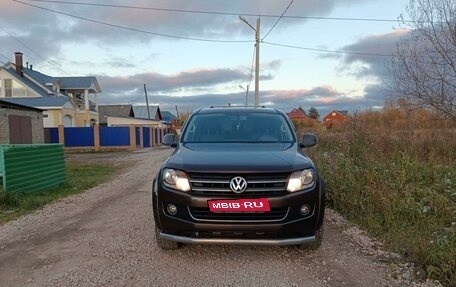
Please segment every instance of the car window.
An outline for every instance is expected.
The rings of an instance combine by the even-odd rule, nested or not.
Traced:
[[[250,142],[254,143],[259,142],[270,143],[285,142],[292,142],[294,137],[288,122],[282,114],[252,113],[231,113],[221,113],[197,114],[191,117],[184,132],[182,139],[184,143],[195,142],[193,143],[216,142]]]

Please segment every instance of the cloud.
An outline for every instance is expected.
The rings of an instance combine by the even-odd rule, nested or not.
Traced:
[[[244,82],[250,78],[250,67],[242,66],[235,68],[197,68],[180,72],[176,74],[168,75],[155,72],[144,73],[122,76],[96,75],[104,94],[111,95],[121,95],[132,92],[138,92],[142,93],[144,83],[149,91],[159,94],[172,94],[190,91],[194,93],[203,92],[207,92],[218,86],[227,84],[237,86],[240,82]],[[261,81],[272,80],[276,71],[281,65],[282,60],[275,60],[262,64],[263,69],[260,78]],[[115,57],[112,62],[106,63],[109,65],[119,62],[120,65],[125,62],[129,65],[126,61]]]
[[[147,84],[147,88],[152,92],[161,93],[173,93],[200,88],[208,88],[222,84],[245,81],[250,76],[247,72],[235,69],[200,69],[198,70],[181,72],[173,75],[166,75],[158,73],[143,73],[134,75],[113,77],[109,76],[97,76],[99,82],[103,89],[103,94],[122,94],[129,91],[142,91],[143,84]],[[272,79],[272,75],[263,75],[262,80]]]
[[[341,63],[339,71],[344,72],[359,78],[373,78],[377,83],[367,85],[364,89],[364,101],[365,105],[376,106],[383,106],[387,95],[387,91],[384,87],[391,81],[391,75],[388,68],[390,57],[353,54],[346,54],[332,57],[333,58],[338,58]],[[386,55],[393,55],[399,42],[410,36],[410,30],[401,29],[382,34],[365,37],[354,43],[340,48],[340,50],[353,52]],[[322,57],[330,57],[332,56],[326,55]]]
[[[358,53],[363,53],[385,55],[392,55],[396,48],[397,42],[404,38],[409,34],[409,30],[395,30],[387,33],[366,37],[361,39],[355,43],[341,47],[340,50]],[[357,54],[346,54],[340,57],[344,65],[342,69],[349,69],[350,65],[355,64],[361,64],[355,69],[354,74],[358,77],[375,76],[381,78],[390,77],[387,68],[387,62],[390,58],[386,56],[359,55]]]
[[[363,109],[371,105],[377,104],[377,101],[373,101],[362,97],[357,97],[349,95],[337,90],[331,86],[319,86],[310,89],[290,90],[269,90],[260,92],[260,105],[264,105],[280,109],[284,111],[291,111],[293,108],[301,106],[307,110],[312,106],[317,108],[322,116],[332,110],[344,110]],[[176,104],[181,111],[194,111],[200,108],[212,106],[225,106],[229,104],[236,106],[240,106],[244,105],[245,97],[245,93],[241,92],[237,93],[220,94],[216,93],[202,93],[197,95],[187,96],[176,96],[153,93],[149,93],[149,102],[153,104],[159,104],[162,110],[173,110]],[[135,91],[131,90],[120,94],[112,94],[102,93],[99,101],[102,104],[117,104],[121,103],[140,104],[145,104],[145,99],[143,91]],[[252,105],[254,101],[254,92],[249,92],[249,104]]]
[[[387,97],[387,90],[381,85],[376,84],[372,84],[365,87],[364,90],[365,93],[364,98],[368,101],[374,103],[378,103],[377,105],[385,104],[384,103]]]
[[[36,68],[45,66],[44,58],[63,59],[60,63],[76,66],[84,60],[77,60],[70,54],[64,55],[64,48],[71,47],[96,45],[106,51],[106,56],[97,63],[85,63],[86,66],[105,66],[122,67],[129,72],[133,70],[136,64],[125,60],[127,56],[116,54],[120,49],[134,45],[149,45],[154,42],[175,41],[179,40],[149,35],[93,23],[38,9],[11,1],[0,9],[1,26],[16,37],[18,42],[0,29],[0,52],[13,59],[13,51],[23,51],[27,61],[32,62]],[[244,39],[249,40],[253,39],[253,31],[238,19],[237,13],[266,14],[280,15],[289,1],[243,0],[219,0],[215,1],[201,0],[184,1],[180,0],[159,0],[153,1],[141,0],[124,1],[114,0],[108,3],[123,5],[170,8],[178,9],[232,12],[237,15],[220,15],[173,13],[155,11],[37,2],[22,0],[24,2],[92,19],[152,32],[198,38],[234,40]],[[245,82],[250,76],[250,66],[231,68],[208,68],[204,66],[170,75],[154,72],[139,72],[135,74],[122,76],[102,75],[97,76],[103,90],[99,100],[106,103],[114,103],[127,102],[140,103],[144,102],[143,84],[146,84],[152,100],[171,107],[176,104],[193,109],[210,105],[239,104],[243,103],[244,93],[220,94],[215,88]],[[354,97],[329,85],[296,90],[273,90],[261,92],[261,101],[287,110],[300,105],[308,107],[313,105],[320,109],[342,107],[358,102],[360,97]],[[325,16],[332,12],[336,7],[353,5],[371,0],[310,0],[306,1],[294,1],[286,15],[310,15]],[[378,64],[371,59],[342,56],[341,61],[346,64],[363,63],[368,70],[363,73],[379,74]],[[270,80],[281,67],[282,61],[276,60],[268,63],[262,63],[262,73],[261,80]],[[291,19],[283,18],[269,38],[294,26],[304,23],[306,19]],[[342,49],[366,51],[365,45],[375,41],[375,37],[363,39]],[[277,19],[262,17],[262,30],[265,34]],[[21,42],[32,48],[39,56],[28,50]],[[255,17],[246,17],[249,22],[255,23]],[[194,96],[174,96],[184,94],[197,94]],[[377,49],[376,45],[371,45],[370,49]],[[382,44],[379,38],[377,44]],[[152,54],[146,57],[156,57]]]
[[[283,60],[274,60],[268,63],[262,64],[262,69],[269,69],[278,70],[282,65]]]
[[[130,9],[38,2],[21,0],[25,3],[95,20],[152,32],[189,37],[216,39],[252,39],[252,30],[238,19],[237,14],[240,13],[280,15],[288,3],[283,1],[246,0],[220,0],[216,1],[198,0],[189,1],[173,0],[160,0],[156,1],[136,0],[128,1],[128,5],[132,6],[149,7],[202,11],[216,11],[231,12],[235,15],[199,14],[155,11],[144,9]],[[14,35],[23,43],[37,51],[42,56],[30,55],[31,60],[38,64],[45,58],[53,57],[59,54],[64,44],[79,43],[90,43],[98,45],[125,46],[133,43],[140,44],[146,44],[155,39],[162,41],[175,40],[168,38],[157,37],[129,30],[124,30],[62,15],[25,5],[15,1],[11,1],[6,5],[2,5],[0,16],[2,27]],[[300,15],[302,10],[307,15],[328,15],[336,6],[347,6],[371,0],[347,0],[343,1],[329,0],[311,0],[307,1],[295,1],[286,14],[291,15]],[[0,30],[0,39],[3,53],[26,49],[22,45]],[[305,19],[282,19],[275,31],[279,31],[306,21]],[[262,26],[266,30],[275,22],[276,18],[263,17]],[[126,5],[124,0],[110,1],[110,4]],[[256,17],[248,18],[253,23]]]

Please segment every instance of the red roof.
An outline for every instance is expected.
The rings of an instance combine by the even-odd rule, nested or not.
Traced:
[[[306,115],[304,111],[300,110],[301,109],[294,108],[291,112],[287,113],[287,114],[290,119],[309,119],[310,117]]]

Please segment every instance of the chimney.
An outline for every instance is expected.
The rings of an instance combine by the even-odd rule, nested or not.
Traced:
[[[15,52],[15,58],[16,72],[21,76],[23,76],[23,70],[22,72],[23,64],[23,57],[22,59],[23,54],[20,52]]]
[[[30,70],[33,70],[33,66],[34,65],[30,64]]]
[[[26,62],[26,66],[28,70],[29,67],[29,62]]]

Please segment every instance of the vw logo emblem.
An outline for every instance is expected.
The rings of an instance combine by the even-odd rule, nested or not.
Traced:
[[[243,192],[246,190],[247,186],[247,181],[242,177],[237,176],[230,180],[230,187],[233,192],[238,194]]]

